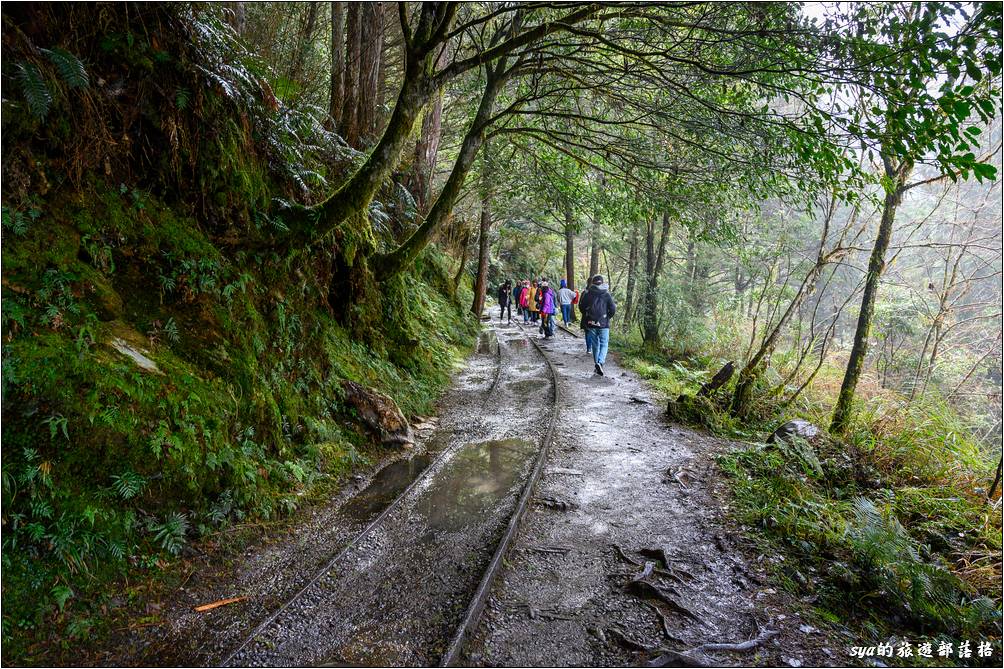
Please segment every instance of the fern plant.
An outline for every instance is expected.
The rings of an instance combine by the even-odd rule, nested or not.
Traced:
[[[121,474],[112,476],[112,487],[115,492],[121,499],[126,500],[130,499],[141,493],[146,484],[146,480],[142,476],[131,470],[127,470]]]
[[[187,517],[184,513],[175,511],[169,514],[163,523],[153,525],[152,530],[155,534],[154,539],[162,549],[174,555],[178,555],[184,547],[188,530],[188,522]]]
[[[28,62],[19,62],[17,66],[16,78],[26,101],[29,111],[39,121],[44,121],[50,108],[52,100],[52,95],[40,71],[36,65]]]
[[[89,78],[83,64],[76,56],[65,50],[58,48],[51,49],[41,49],[53,64],[61,78],[70,89],[85,88],[89,86]]]

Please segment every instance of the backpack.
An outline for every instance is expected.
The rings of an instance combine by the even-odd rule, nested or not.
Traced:
[[[574,293],[573,299],[571,303],[573,305],[577,305],[579,300],[579,291],[575,290]]]

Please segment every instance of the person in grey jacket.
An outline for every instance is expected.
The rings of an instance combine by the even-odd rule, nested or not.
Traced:
[[[578,306],[582,317],[581,323],[587,339],[587,346],[591,349],[594,360],[594,372],[600,376],[604,375],[603,366],[608,348],[610,320],[616,313],[616,305],[608,290],[604,286],[604,277],[599,274],[593,277],[587,290],[580,298]]]

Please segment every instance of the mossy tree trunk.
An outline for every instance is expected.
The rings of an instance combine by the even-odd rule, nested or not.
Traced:
[[[850,354],[829,431],[834,434],[843,434],[850,420],[856,387],[860,378],[868,351],[868,343],[880,281],[886,265],[885,256],[891,240],[897,209],[907,188],[906,181],[913,169],[913,161],[895,159],[883,153],[882,157],[884,166],[886,190],[878,233],[870,256],[861,306]]]
[[[478,152],[485,139],[486,130],[491,120],[495,101],[505,79],[504,71],[505,63],[504,59],[497,64],[487,68],[487,80],[477,112],[463,140],[459,154],[448,178],[439,195],[422,224],[402,244],[392,251],[374,258],[374,266],[378,279],[383,280],[397,274],[410,265],[431,240],[436,232],[448,219],[459,196],[465,180],[472,167]]]
[[[491,227],[491,214],[490,209],[491,198],[487,183],[487,172],[482,177],[481,209],[480,214],[478,252],[478,266],[474,288],[474,293],[471,311],[479,318],[483,312],[487,288],[487,276],[489,260],[489,238]]]

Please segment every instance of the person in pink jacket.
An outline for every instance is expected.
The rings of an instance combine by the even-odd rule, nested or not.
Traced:
[[[545,339],[554,336],[554,315],[556,311],[556,293],[549,285],[547,281],[543,280],[540,285],[540,307],[541,321],[540,332],[544,333]]]

